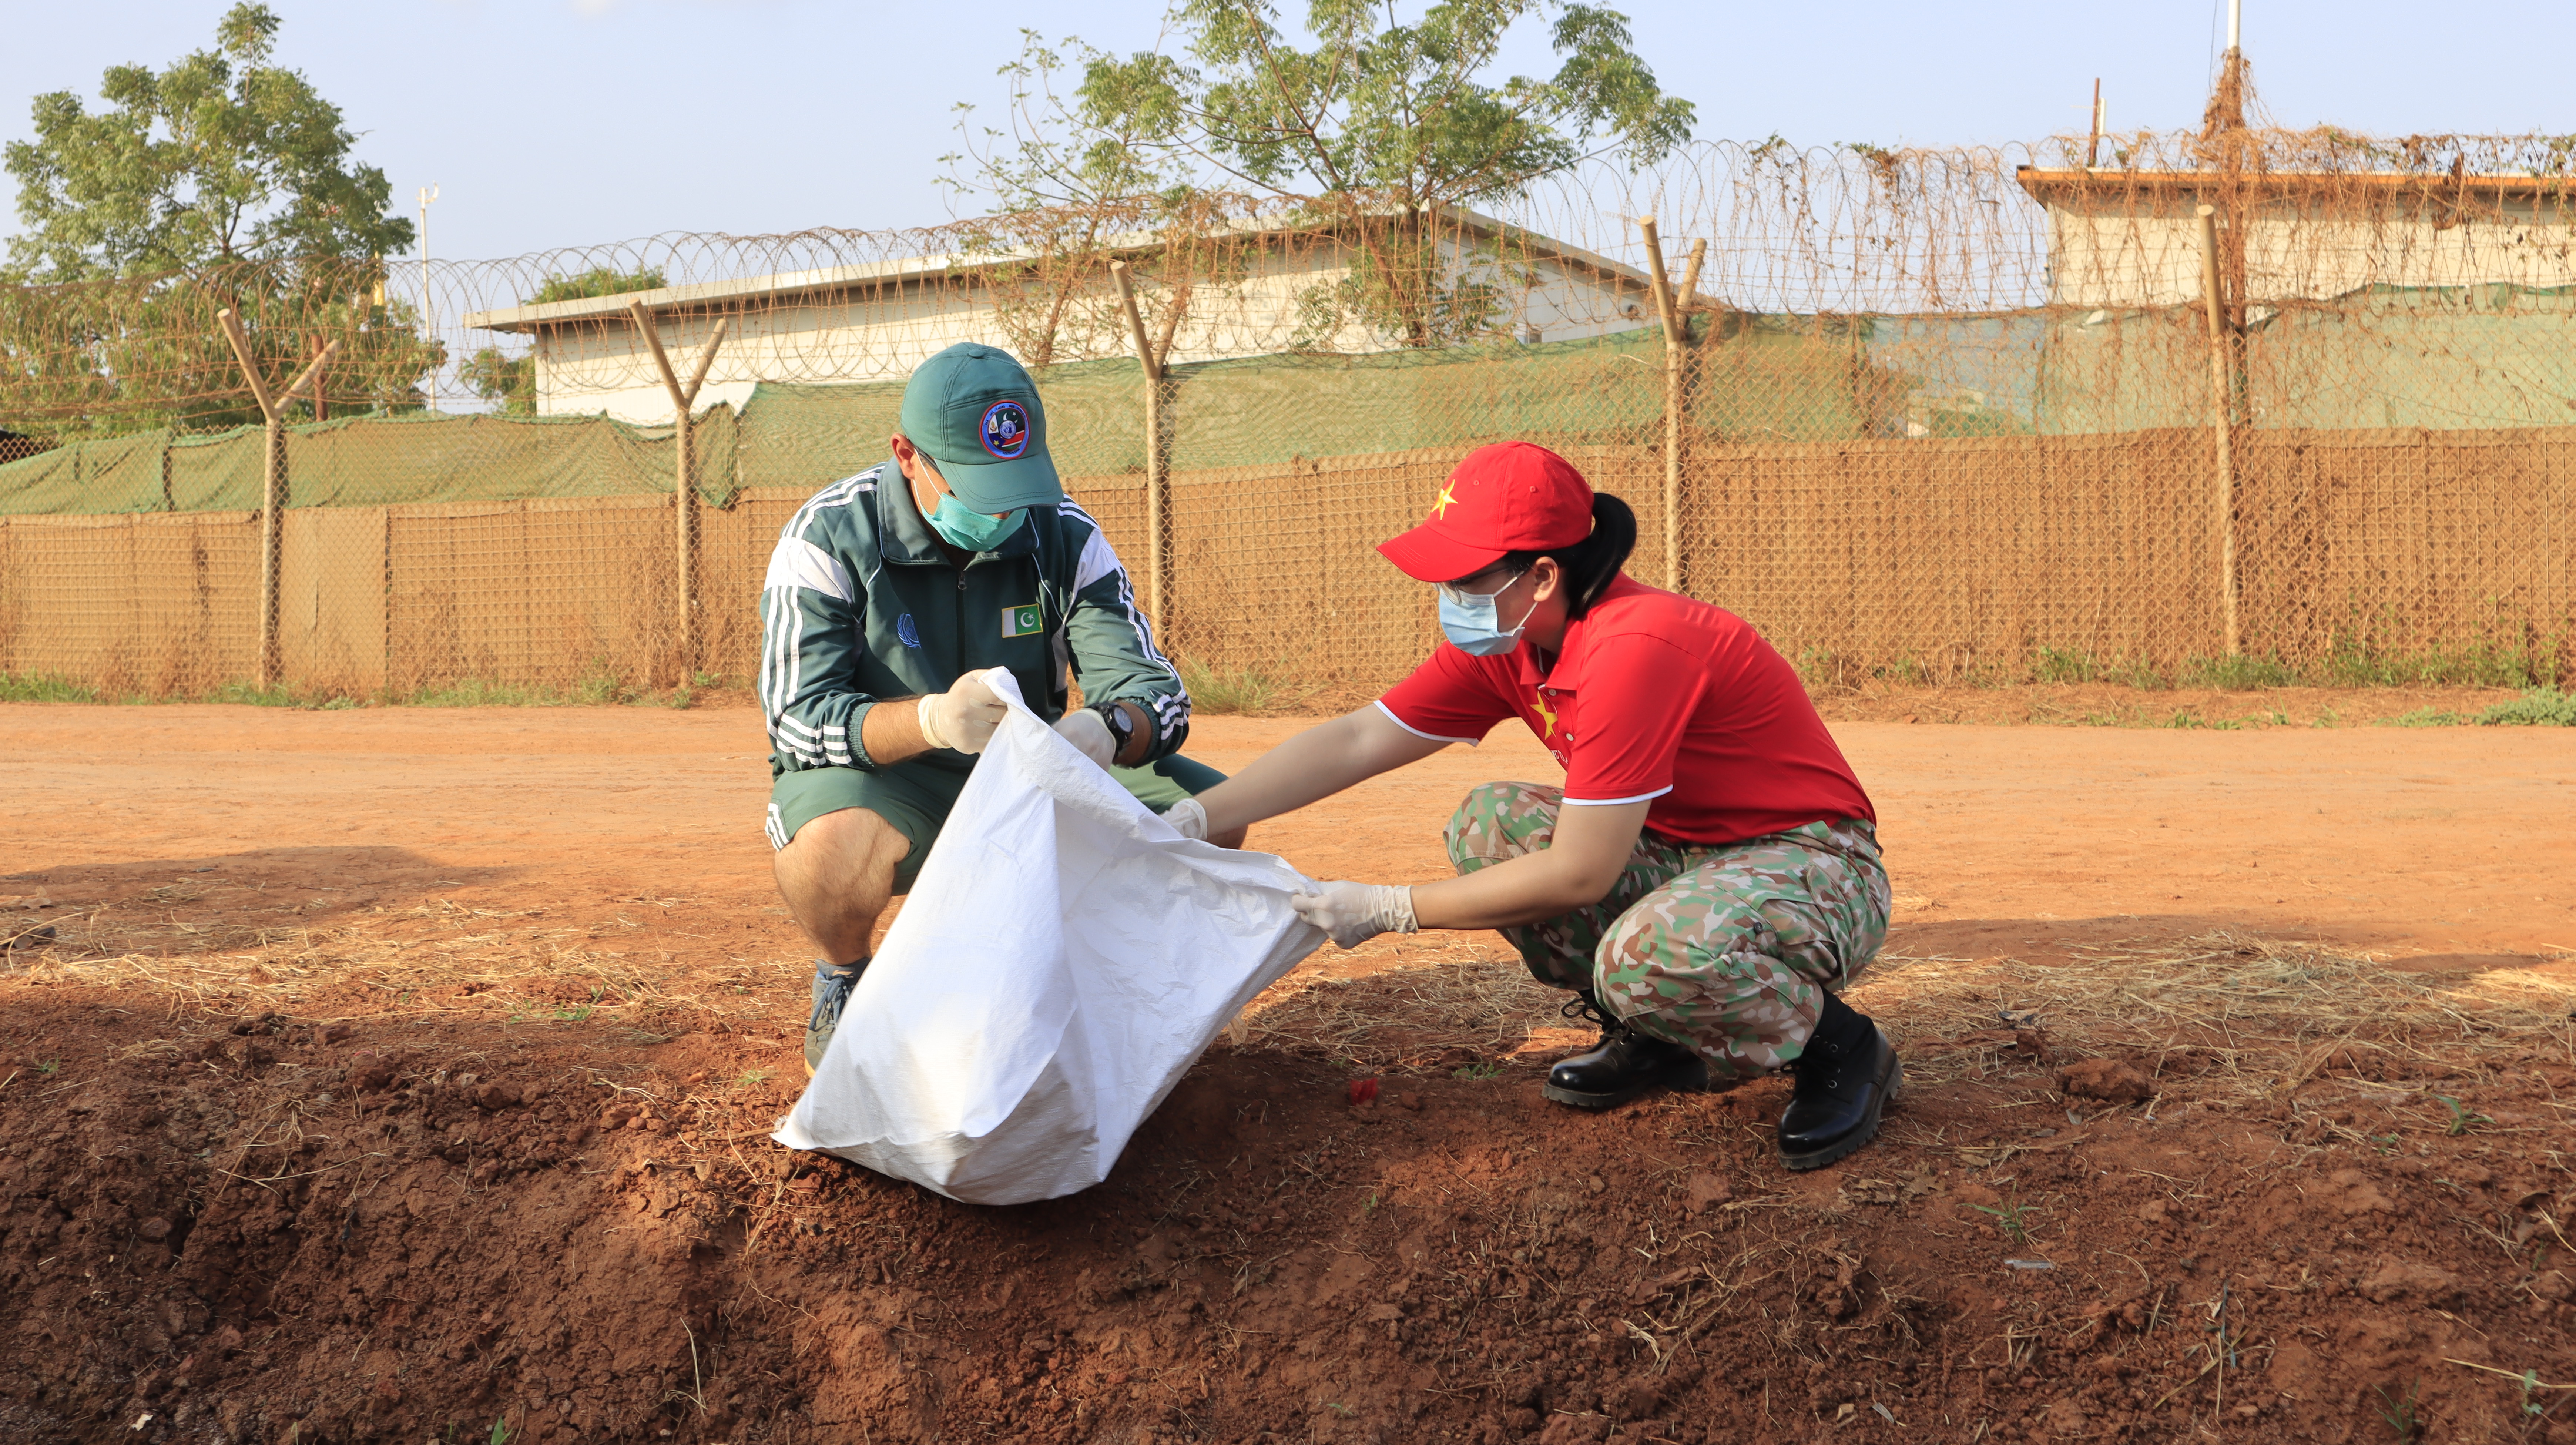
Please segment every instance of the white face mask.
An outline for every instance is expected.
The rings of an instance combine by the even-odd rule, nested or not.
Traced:
[[[1508,579],[1491,594],[1466,593],[1449,584],[1440,584],[1438,611],[1442,631],[1452,644],[1472,656],[1489,656],[1507,653],[1516,648],[1537,603],[1534,595],[1520,622],[1507,630],[1499,625],[1498,598],[1528,573],[1524,571]]]

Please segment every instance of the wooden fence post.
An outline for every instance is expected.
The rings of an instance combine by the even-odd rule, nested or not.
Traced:
[[[219,310],[217,317],[264,418],[263,476],[259,618],[255,685],[263,691],[276,685],[280,672],[279,618],[282,511],[290,500],[285,431],[279,402],[291,398],[309,378],[315,378],[340,347],[337,338],[328,343],[280,393],[272,394],[265,384],[240,321],[232,308]]]
[[[1706,252],[1706,240],[1694,240],[1679,298],[1675,294],[1666,269],[1656,219],[1648,216],[1637,220],[1648,252],[1650,278],[1665,340],[1664,420],[1665,424],[1663,506],[1666,590],[1682,592],[1687,584],[1681,538],[1684,456],[1690,375],[1694,358],[1688,340],[1686,311],[1695,299],[1696,283]]]
[[[1147,611],[1149,623],[1166,652],[1170,646],[1168,609],[1176,570],[1170,544],[1171,510],[1168,446],[1163,414],[1165,367],[1179,313],[1177,304],[1167,318],[1159,347],[1147,336],[1133,292],[1131,276],[1126,261],[1113,260],[1110,269],[1146,381],[1148,577]]]
[[[693,405],[729,326],[730,317],[719,319],[699,355],[686,386],[678,380],[661,339],[658,325],[639,299],[627,305],[634,324],[645,339],[674,407],[676,600],[675,609],[678,686],[689,686],[700,662],[699,519],[694,482]]]
[[[2235,483],[2232,448],[2235,397],[2221,286],[2219,255],[2214,206],[2202,205],[2197,208],[2203,261],[2203,280],[2210,341],[2215,409],[2214,422],[2216,457],[2216,519],[2219,535],[2225,652],[2230,657],[2242,654],[2235,515]]]

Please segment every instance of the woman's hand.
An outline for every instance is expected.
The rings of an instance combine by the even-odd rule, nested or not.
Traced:
[[[1291,896],[1290,906],[1301,918],[1326,932],[1338,946],[1348,950],[1384,932],[1412,933],[1418,930],[1409,887],[1339,881],[1323,885],[1321,893]]]

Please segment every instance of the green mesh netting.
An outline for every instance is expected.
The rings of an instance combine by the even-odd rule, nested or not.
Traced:
[[[669,493],[675,467],[672,427],[638,427],[601,416],[563,417],[357,417],[287,428],[290,506],[353,506]],[[262,502],[264,437],[258,426],[179,436],[165,431],[71,444],[0,467],[0,515],[69,514],[254,509]],[[699,495],[712,505],[727,505],[736,490],[737,419],[729,406],[717,405],[695,419],[693,434]]]

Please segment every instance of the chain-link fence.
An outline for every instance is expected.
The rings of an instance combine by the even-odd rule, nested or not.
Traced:
[[[600,675],[661,684],[754,670],[754,600],[777,527],[816,488],[884,459],[909,368],[957,339],[1003,343],[1037,368],[1057,463],[1136,573],[1176,654],[1285,681],[1372,685],[1402,672],[1435,638],[1429,604],[1370,548],[1419,518],[1466,449],[1512,436],[1553,444],[1640,514],[1635,574],[1734,608],[1817,676],[1987,677],[2228,658],[2301,669],[2345,653],[2485,659],[2555,677],[2576,624],[2576,216],[2563,146],[2468,137],[2381,147],[2347,137],[2237,132],[2226,142],[2128,137],[2116,170],[2053,154],[1700,147],[1657,176],[1586,173],[1502,219],[1337,202],[1134,206],[1108,215],[995,218],[934,232],[679,238],[495,264],[320,264],[0,294],[0,426],[51,446],[0,468],[0,671],[140,695],[202,694],[237,680],[400,696],[472,680],[560,688]]]

